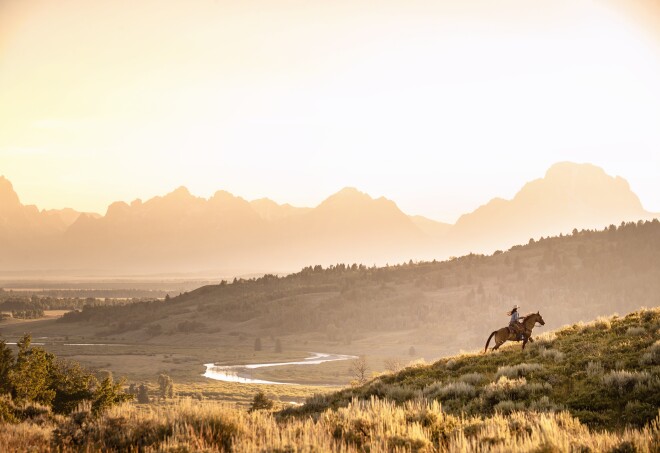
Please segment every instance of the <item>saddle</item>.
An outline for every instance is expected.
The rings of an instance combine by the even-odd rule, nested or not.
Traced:
[[[509,330],[510,334],[514,335],[517,340],[523,340],[524,331],[523,326],[520,325],[515,327],[511,325],[510,325],[506,327]]]

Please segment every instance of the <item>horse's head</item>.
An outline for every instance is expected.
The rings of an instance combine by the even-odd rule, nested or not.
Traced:
[[[545,325],[545,323],[542,317],[538,311],[537,313],[527,314],[529,315],[525,316],[524,321],[527,325],[530,328],[537,324],[538,323],[541,325]]]
[[[545,323],[542,317],[538,311],[535,315],[537,317],[536,322],[537,322],[542,325],[545,325]]]

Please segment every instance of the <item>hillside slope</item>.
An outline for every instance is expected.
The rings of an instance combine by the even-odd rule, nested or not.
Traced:
[[[424,398],[441,402],[444,411],[453,415],[488,416],[497,413],[507,414],[516,411],[551,412],[566,410],[590,427],[620,429],[626,426],[642,426],[657,418],[660,405],[660,307],[630,313],[622,317],[600,318],[587,324],[576,324],[540,336],[523,351],[519,343],[495,352],[465,354],[444,358],[428,366],[413,366],[394,374],[384,374],[361,386],[344,390],[334,394],[315,396],[302,407],[286,410],[286,414],[309,414],[347,406],[354,398],[365,399],[375,398],[392,400],[398,403]]]
[[[128,340],[161,344],[203,342],[250,348],[256,337],[279,337],[291,347],[308,350],[303,341],[315,341],[330,352],[391,356],[408,355],[409,346],[415,346],[418,356],[429,358],[481,347],[491,331],[507,323],[506,311],[515,303],[521,304],[523,311],[541,311],[546,321],[545,330],[615,312],[624,313],[645,306],[660,306],[660,222],[655,221],[609,228],[603,231],[583,231],[570,236],[548,238],[490,256],[470,255],[448,261],[413,263],[381,268],[341,264],[325,268],[316,265],[285,277],[269,275],[258,279],[236,280],[232,283],[206,286],[163,302],[142,303],[121,307],[90,307],[63,317],[61,329],[71,332],[83,327],[95,329],[99,337],[120,335]],[[176,327],[183,322],[196,323],[195,336],[179,331]],[[150,326],[160,325],[160,335],[149,335]]]

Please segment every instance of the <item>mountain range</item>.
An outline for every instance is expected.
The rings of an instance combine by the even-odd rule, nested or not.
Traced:
[[[488,253],[543,236],[568,233],[575,229],[588,229],[655,217],[645,209],[624,179],[610,176],[594,165],[564,162],[553,165],[542,178],[529,182],[510,200],[496,198],[472,212],[464,215],[453,225],[403,213],[394,202],[385,198],[374,198],[353,188],[342,189],[313,208],[301,208],[264,199],[249,201],[225,191],[218,191],[208,199],[194,196],[184,187],[146,201],[116,202],[111,204],[104,215],[77,212],[71,209],[41,210],[32,205],[23,205],[8,179],[0,178],[0,271],[73,270],[102,274],[128,274],[213,271],[229,273],[268,272],[287,272],[312,264],[352,263],[381,264],[423,259],[439,259],[471,252]]]

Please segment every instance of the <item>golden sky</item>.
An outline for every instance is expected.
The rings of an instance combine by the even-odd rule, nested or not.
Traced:
[[[511,197],[526,181],[539,177],[556,161],[591,162],[628,179],[647,209],[660,211],[660,126],[660,4],[657,0],[603,1],[570,0],[434,1],[180,1],[0,0],[0,172],[12,181],[23,202],[46,208],[70,207],[103,212],[110,201],[152,197],[184,184],[195,194],[206,197],[221,188],[248,199],[264,197],[309,207],[346,185],[395,200],[404,211],[450,222],[495,196]]]

